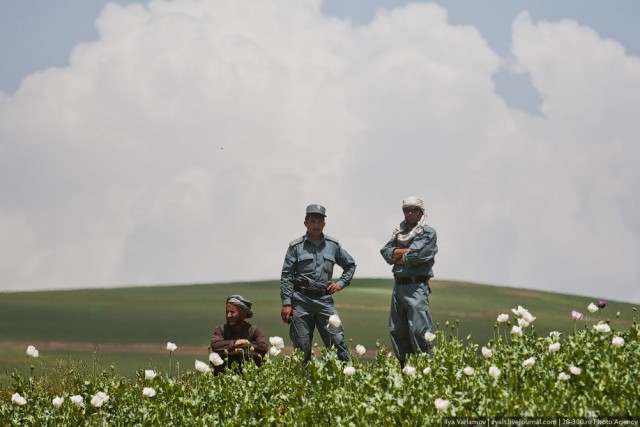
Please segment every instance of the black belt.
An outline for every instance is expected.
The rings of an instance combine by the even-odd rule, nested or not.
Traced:
[[[304,295],[312,297],[321,297],[327,295],[327,294],[326,290],[305,288],[294,284],[293,286],[293,290],[301,293]]]
[[[396,276],[394,281],[398,284],[402,285],[418,283],[424,283],[428,282],[429,278],[428,276],[418,276],[400,277]]]

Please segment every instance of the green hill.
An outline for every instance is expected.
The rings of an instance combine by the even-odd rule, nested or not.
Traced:
[[[122,373],[129,375],[137,368],[156,366],[162,368],[168,365],[167,340],[179,346],[173,357],[186,369],[192,369],[194,357],[206,358],[206,348],[215,325],[224,322],[224,301],[229,294],[240,293],[253,302],[255,315],[251,322],[262,326],[267,336],[282,336],[289,344],[288,327],[280,319],[279,283],[275,281],[260,282],[56,291],[0,293],[0,375],[9,373],[14,369],[24,370],[26,345],[45,346],[37,365],[55,357],[78,359],[92,365],[97,359],[103,368],[114,362]],[[433,280],[430,301],[432,319],[442,330],[446,323],[459,326],[455,332],[463,340],[470,334],[473,342],[483,344],[495,336],[494,326],[497,315],[501,313],[512,315],[511,310],[521,304],[537,317],[534,325],[538,335],[546,335],[553,330],[572,332],[575,326],[570,314],[573,309],[588,315],[585,307],[594,300],[585,297],[471,283]],[[348,289],[334,296],[337,307],[351,345],[361,344],[374,350],[376,341],[389,346],[387,322],[392,282],[386,279],[356,279]],[[589,321],[610,319],[612,324],[628,324],[635,313],[629,303],[609,302],[605,309],[589,317]],[[151,344],[147,347],[133,348],[135,344]],[[120,350],[106,344],[122,344]],[[619,320],[615,317],[617,312],[623,313]],[[584,322],[578,322],[577,328],[584,327]]]

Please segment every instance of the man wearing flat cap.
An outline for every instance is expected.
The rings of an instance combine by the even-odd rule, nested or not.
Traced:
[[[304,224],[307,231],[305,235],[290,242],[283,264],[281,278],[281,299],[282,303],[281,316],[283,321],[290,324],[290,336],[295,348],[303,353],[305,364],[310,359],[314,329],[317,328],[326,347],[336,347],[339,360],[346,361],[351,357],[344,341],[344,330],[341,323],[334,320],[330,323],[329,318],[337,313],[332,295],[348,286],[355,272],[356,266],[355,261],[336,239],[323,233],[325,224],[326,210],[322,205],[307,205]],[[343,269],[341,277],[335,283],[332,278],[335,263]]]
[[[211,338],[211,347],[212,351],[219,354],[225,363],[219,366],[214,366],[214,373],[218,374],[228,367],[232,367],[235,363],[239,369],[244,361],[251,359],[260,367],[262,360],[268,349],[267,341],[261,328],[244,320],[252,317],[252,303],[240,295],[231,295],[226,300],[226,323],[217,326]]]
[[[380,252],[387,263],[393,265],[394,285],[391,302],[389,323],[391,339],[394,352],[402,367],[409,354],[431,352],[430,344],[425,337],[425,333],[432,331],[432,323],[428,306],[428,296],[430,292],[429,281],[433,274],[433,267],[438,249],[436,230],[428,225],[423,202],[420,198],[412,196],[403,200],[402,207],[404,219],[393,232],[391,238]]]

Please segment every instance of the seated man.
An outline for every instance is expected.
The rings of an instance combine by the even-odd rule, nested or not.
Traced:
[[[263,357],[269,349],[262,329],[245,321],[245,319],[253,316],[251,309],[252,303],[239,295],[233,295],[226,298],[226,323],[217,326],[211,338],[211,349],[222,357],[225,363],[219,366],[214,366],[214,373],[219,375],[227,366],[231,367],[236,362],[239,368],[245,360],[253,359],[256,364],[260,367]]]

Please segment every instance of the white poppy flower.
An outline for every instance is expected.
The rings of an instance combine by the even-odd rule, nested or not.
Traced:
[[[570,379],[570,375],[564,372],[560,372],[562,373],[559,373],[557,378],[562,381],[566,381]]]
[[[587,310],[591,313],[594,313],[598,311],[599,310],[598,306],[593,303],[591,303],[587,306]]]
[[[63,403],[65,399],[63,398],[65,397],[60,397],[56,396],[52,401],[52,404],[56,409],[60,407]]]
[[[156,395],[156,391],[152,388],[148,387],[143,388],[142,396],[144,397],[147,398],[153,397]]]
[[[200,372],[205,373],[210,371],[210,369],[209,365],[201,361],[197,360],[195,362],[195,369]],[[215,354],[217,353],[213,353],[211,354]]]
[[[26,398],[16,392],[16,393],[13,394],[11,398],[11,402],[21,406],[26,404],[27,402]]]
[[[153,380],[157,375],[153,370],[145,370],[144,373],[145,379],[149,380]]]
[[[213,352],[209,355],[209,359],[211,363],[215,366],[219,366],[225,363],[224,362],[224,361],[218,353],[214,352]]]
[[[561,346],[559,342],[555,342],[555,343],[550,344],[548,348],[549,348],[549,351],[554,352],[560,351],[559,350]]]
[[[614,337],[612,340],[612,345],[615,347],[620,347],[624,346],[625,342],[623,338],[621,337]]]
[[[514,325],[512,328],[511,333],[511,334],[515,335],[520,336],[523,334],[522,328],[519,326]]]
[[[530,357],[522,362],[522,365],[526,367],[533,366],[535,363],[535,357]]]
[[[427,375],[431,373],[431,368],[429,367],[425,367],[422,374]]]
[[[355,374],[356,370],[353,366],[348,366],[344,368],[343,373],[344,374],[348,376],[351,376]]]
[[[448,409],[449,405],[449,400],[441,399],[442,398],[437,398],[436,400],[435,398],[434,404],[437,409],[444,412],[445,411]]]
[[[92,406],[98,408],[100,407],[109,400],[109,396],[105,393],[101,391],[98,391],[92,398],[90,402]]]
[[[463,373],[468,376],[470,376],[474,375],[475,371],[474,368],[468,366],[463,369]]]
[[[611,331],[609,324],[605,323],[599,323],[601,324],[594,325],[594,329],[598,332],[603,333],[607,333]]]
[[[488,373],[490,377],[494,378],[494,379],[499,377],[501,373],[500,369],[494,365],[492,365],[489,369]]]
[[[37,358],[39,357],[39,351],[33,346],[31,345],[27,347],[26,353],[28,357]]]
[[[482,349],[482,355],[487,358],[492,357],[492,350],[488,348],[485,346],[483,346]]]
[[[525,315],[523,314],[528,312],[528,310],[519,305],[517,309],[512,309],[512,311],[515,315],[520,316],[521,316]]]
[[[76,406],[83,407],[85,406],[84,402],[84,398],[80,395],[75,395],[70,397],[71,402],[75,404]]]
[[[526,314],[523,314],[522,318],[530,324],[534,322],[536,319],[536,317],[535,317],[528,312],[524,313]]]
[[[410,376],[414,376],[416,373],[416,368],[409,365],[407,365],[402,369],[402,373],[405,375]]]
[[[271,346],[273,347],[270,347],[269,354],[274,357],[281,353],[281,350],[275,346]]]
[[[172,352],[176,350],[177,349],[177,345],[175,343],[167,342],[167,347],[166,347],[169,352]]]
[[[433,332],[427,331],[424,336],[426,341],[431,342],[437,337],[437,335],[432,333]]]
[[[357,354],[361,356],[365,354],[366,352],[366,348],[362,345],[358,344],[355,349]]]
[[[278,336],[274,336],[269,338],[269,341],[272,346],[278,348],[276,349],[281,349],[285,346],[283,338]]]
[[[581,313],[574,310],[572,310],[571,315],[571,317],[575,320],[584,320],[584,315]]]
[[[580,375],[582,371],[580,370],[582,369],[575,366],[571,365],[570,364],[569,369],[570,373],[574,375]]]
[[[501,313],[503,314],[498,315],[497,320],[498,323],[503,323],[508,321],[509,317],[509,315],[507,314]]]
[[[562,332],[556,331],[552,331],[549,333],[549,337],[554,340],[559,340],[561,333]]]
[[[338,315],[336,314],[332,314],[329,318],[329,325],[333,326],[333,327],[337,328],[341,326],[341,321]]]
[[[518,326],[522,327],[520,328],[525,328],[529,326],[530,324],[530,322],[529,322],[523,318],[518,318],[517,320]]]

